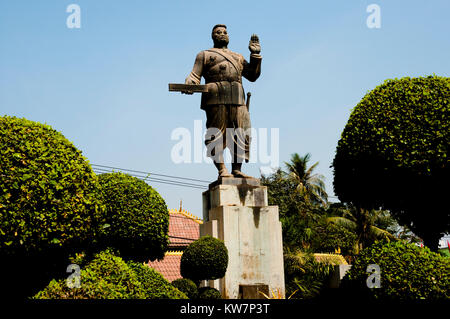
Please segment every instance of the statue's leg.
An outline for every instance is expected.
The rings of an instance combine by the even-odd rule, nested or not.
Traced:
[[[205,144],[207,148],[207,156],[211,158],[218,171],[219,177],[229,177],[234,176],[229,173],[225,165],[223,156],[223,152],[225,148],[226,144],[226,139],[225,135],[227,123],[227,116],[226,107],[223,105],[210,105],[205,109],[207,117],[207,124],[206,122],[207,131],[205,137]]]
[[[234,129],[233,134],[232,145],[228,145],[233,148],[232,155],[232,174],[236,177],[246,178],[251,176],[244,174],[241,170],[242,164],[244,160],[247,162],[249,161],[251,134],[250,128],[251,130],[250,118],[249,113],[245,105],[239,106],[232,106],[230,114],[230,119],[232,122]]]
[[[233,175],[229,173],[223,161],[223,153],[218,156],[222,158],[221,162],[220,159],[218,161],[214,160],[214,164],[216,167],[217,168],[219,177],[232,177]]]

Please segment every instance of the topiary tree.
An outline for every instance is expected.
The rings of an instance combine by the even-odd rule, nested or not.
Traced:
[[[101,242],[106,246],[111,246],[119,249],[120,253],[125,258],[142,261],[162,259],[167,248],[168,242],[168,235],[169,213],[165,202],[161,196],[150,186],[143,181],[139,179],[123,173],[108,173],[99,175],[99,182],[101,186],[101,193],[106,206],[105,227],[103,229]]]
[[[184,252],[181,259],[180,268],[182,276],[198,283],[202,280],[213,280],[221,278],[225,275],[228,264],[228,251],[222,240],[209,236],[204,236],[189,245]]]
[[[409,228],[423,239],[426,245],[437,250],[438,240],[442,235],[450,230],[450,217],[447,205],[442,199],[446,197],[447,189],[439,185],[445,185],[449,179],[450,111],[450,78],[431,76],[424,78],[405,78],[387,81],[367,94],[354,109],[339,141],[333,163],[334,173],[334,190],[340,200],[366,209],[382,207],[389,210],[398,221]]]
[[[187,295],[189,299],[193,299],[197,297],[198,291],[198,289],[196,285],[192,280],[185,278],[180,278],[170,282],[173,286]]]
[[[450,260],[436,253],[432,252],[427,248],[421,248],[415,245],[398,241],[389,243],[381,242],[377,242],[363,250],[343,279],[341,286],[344,290],[357,296],[370,296],[379,299],[394,299],[398,300],[425,299],[446,299],[450,298]],[[369,274],[367,271],[367,265],[375,264],[380,267],[380,287],[369,289],[367,286],[367,281]]]
[[[19,251],[33,253],[53,247],[67,246],[94,237],[95,227],[102,212],[102,203],[97,194],[98,186],[97,178],[86,159],[79,150],[60,133],[43,124],[13,117],[0,117],[0,248],[2,254],[15,254]]]
[[[7,298],[14,298],[28,296],[33,293],[33,287],[48,281],[52,277],[47,277],[55,268],[65,270],[66,265],[58,265],[59,261],[65,263],[68,252],[92,240],[96,235],[103,209],[102,202],[98,195],[98,181],[89,164],[78,149],[60,133],[46,125],[15,117],[3,116],[0,120],[0,261],[0,272],[10,274],[4,277],[2,293]],[[22,273],[30,273],[30,266],[34,275],[24,277]]]

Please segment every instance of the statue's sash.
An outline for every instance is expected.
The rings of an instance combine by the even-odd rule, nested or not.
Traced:
[[[216,48],[212,48],[208,50],[205,51],[217,53],[223,57],[232,64],[238,73],[239,75],[240,73],[240,69],[238,65],[236,60],[228,53]]]

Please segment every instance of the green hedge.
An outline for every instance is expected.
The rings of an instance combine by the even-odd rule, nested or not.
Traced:
[[[388,243],[378,242],[364,249],[360,254],[352,266],[343,279],[342,284],[342,288],[362,295],[371,296],[380,299],[409,300],[416,299],[446,299],[450,298],[450,260],[436,253],[432,252],[427,248],[420,248],[413,244],[409,244],[398,241]],[[380,267],[381,275],[381,288],[367,288],[367,279],[370,274],[366,272],[369,264],[376,264]]]
[[[414,232],[436,248],[441,234],[450,231],[450,216],[446,201],[436,199],[447,197],[447,188],[437,186],[447,184],[450,176],[449,162],[450,128],[450,78],[430,76],[425,77],[388,80],[367,94],[353,110],[338,143],[333,163],[334,173],[334,191],[342,202],[346,202],[369,209],[383,207],[390,210],[395,218],[402,224],[408,225]]]
[[[98,195],[98,180],[86,159],[78,149],[60,133],[47,125],[13,117],[0,117],[0,254],[34,253],[55,247],[72,246],[95,237],[95,232],[103,207]]]
[[[139,179],[123,173],[110,173],[99,175],[99,182],[101,186],[101,191],[104,202],[106,206],[106,214],[105,219],[107,227],[103,229],[102,240],[105,246],[112,246],[118,248],[121,254],[125,258],[142,261],[162,259],[167,248],[168,242],[168,235],[169,213],[164,199],[159,195],[157,191],[143,181]]]
[[[131,262],[126,263],[121,257],[117,256],[110,250],[105,250],[95,255],[93,260],[81,269],[80,287],[68,288],[66,279],[56,280],[52,280],[47,287],[35,295],[33,299],[159,299],[163,298],[176,299],[187,299],[186,295],[175,288],[158,273],[152,269],[142,264]]]
[[[202,280],[213,280],[221,278],[225,275],[228,264],[228,251],[222,240],[208,236],[204,236],[189,245],[183,253],[180,266],[181,274],[184,278],[190,279],[197,283]]]

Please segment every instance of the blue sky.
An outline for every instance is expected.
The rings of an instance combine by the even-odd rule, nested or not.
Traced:
[[[320,161],[317,171],[325,176],[328,193],[333,197],[331,164],[339,138],[352,109],[365,94],[386,79],[407,76],[450,75],[449,1],[376,1],[212,1],[76,0],[12,1],[0,0],[0,114],[21,117],[48,124],[62,133],[78,147],[91,163],[213,181],[217,173],[212,164],[175,164],[171,159],[171,150],[176,143],[171,138],[171,132],[179,126],[192,130],[196,119],[205,122],[205,113],[199,108],[200,95],[187,96],[168,92],[167,83],[182,83],[191,70],[197,53],[212,46],[210,35],[212,26],[218,23],[227,24],[230,37],[229,48],[249,58],[248,42],[252,33],[258,34],[261,42],[263,60],[261,77],[254,84],[244,80],[244,89],[252,92],[251,117],[253,128],[280,128],[279,162],[288,161],[292,153],[311,153],[313,162]],[[195,215],[201,216],[201,190],[151,182],[171,208],[178,208],[182,198],[183,207]],[[81,29],[71,29],[66,27],[66,7],[73,2],[81,7]],[[368,4],[377,3],[381,9],[381,29],[369,29],[366,24]],[[259,177],[260,163],[244,165],[244,172]]]

